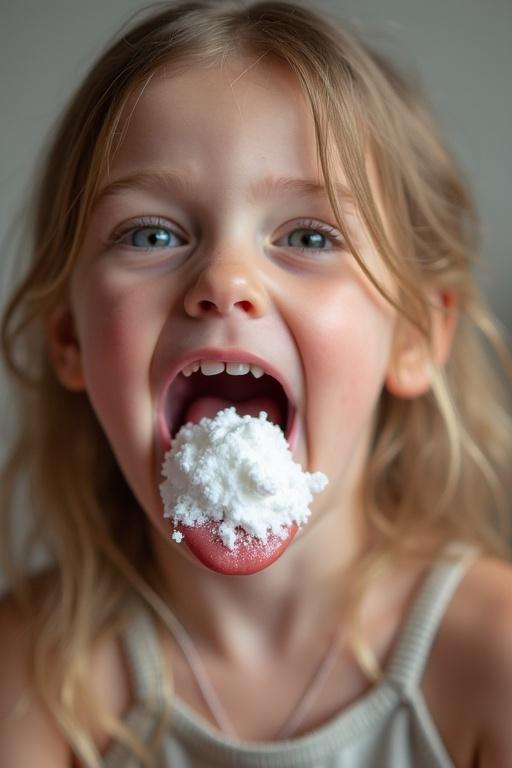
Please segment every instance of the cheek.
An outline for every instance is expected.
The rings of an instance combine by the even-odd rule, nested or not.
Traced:
[[[120,467],[142,508],[160,510],[160,502],[157,488],[154,441],[155,419],[155,400],[150,385],[152,360],[161,329],[161,312],[165,297],[159,296],[154,285],[133,285],[115,275],[92,270],[79,284],[74,303],[87,392],[93,408],[109,442]]]
[[[320,435],[320,441],[316,441],[317,448],[321,445],[330,451],[351,450],[364,432],[369,430],[386,376],[392,343],[393,322],[390,310],[381,306],[359,285],[352,283],[337,290],[327,289],[320,293],[314,305],[316,310],[308,314],[308,320],[304,318],[298,331],[298,342],[303,352],[304,369],[306,374],[308,427],[311,437],[315,434]]]
[[[323,385],[337,387],[344,382],[364,384],[359,375],[365,371],[374,373],[373,378],[378,378],[387,367],[390,352],[393,326],[390,312],[379,306],[358,285],[349,285],[338,291],[325,291],[319,294],[314,311],[310,316],[309,322],[303,326],[303,333],[307,339],[306,343],[313,365],[325,375]]]
[[[92,275],[81,288],[77,306],[77,327],[81,348],[86,388],[95,411],[112,441],[119,443],[130,430],[138,440],[145,439],[145,434],[150,426],[151,404],[149,388],[149,369],[156,330],[151,315],[151,304],[147,291],[135,290],[112,279],[107,279],[101,275]]]

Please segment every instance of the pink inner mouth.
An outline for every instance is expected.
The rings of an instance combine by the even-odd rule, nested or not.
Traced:
[[[187,422],[197,423],[203,417],[213,418],[219,411],[231,406],[235,407],[238,414],[256,416],[263,410],[267,412],[269,420],[279,426],[288,438],[292,427],[295,413],[295,409],[288,399],[282,387],[277,380],[267,374],[258,380],[250,375],[235,377],[225,373],[209,377],[196,373],[188,377],[179,374],[172,383],[166,395],[162,424],[164,431],[169,435],[165,443],[170,443],[181,426]]]
[[[269,421],[278,424],[281,418],[281,414],[279,406],[276,401],[268,397],[258,397],[252,398],[235,403],[223,398],[206,396],[204,397],[199,397],[190,404],[186,412],[185,419],[186,422],[198,423],[203,417],[214,418],[219,411],[234,405],[239,416],[247,415],[257,417],[261,411],[265,411],[268,415]]]

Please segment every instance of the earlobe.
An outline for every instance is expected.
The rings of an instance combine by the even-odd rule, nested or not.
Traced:
[[[442,368],[448,360],[456,326],[457,316],[455,297],[450,293],[429,292],[428,297],[431,308],[431,342],[430,346],[421,331],[405,319],[400,319],[397,325],[390,364],[386,378],[386,387],[389,392],[397,397],[411,399],[427,393],[430,389],[432,382],[432,368]]]
[[[80,346],[76,332],[74,318],[70,307],[65,303],[53,310],[48,319],[46,327],[49,355],[56,376],[60,382],[66,389],[76,392],[83,391],[85,387]]]

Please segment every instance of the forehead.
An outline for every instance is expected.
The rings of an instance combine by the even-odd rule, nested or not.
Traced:
[[[256,162],[262,170],[271,163],[279,174],[278,164],[288,168],[291,164],[311,177],[320,177],[312,112],[295,76],[285,63],[269,57],[251,59],[238,59],[215,65],[196,65],[178,69],[169,66],[161,68],[134,92],[124,110],[119,128],[122,139],[109,164],[111,173],[123,172],[136,166],[154,166],[167,161],[178,162],[192,174],[207,161],[211,171],[225,172],[231,163],[240,171],[251,171]]]

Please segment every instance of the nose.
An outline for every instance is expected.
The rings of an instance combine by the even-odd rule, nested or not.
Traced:
[[[252,318],[258,318],[265,314],[267,307],[267,297],[264,289],[255,273],[244,264],[242,259],[231,259],[213,258],[205,267],[186,293],[184,301],[185,310],[189,316],[196,318],[218,316],[227,316],[239,311]]]

